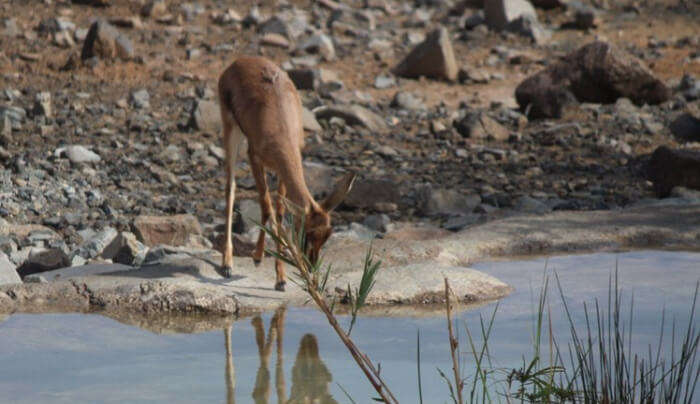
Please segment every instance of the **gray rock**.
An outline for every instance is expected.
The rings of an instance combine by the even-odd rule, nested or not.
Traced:
[[[381,117],[368,109],[358,105],[351,105],[347,106],[324,106],[316,108],[313,111],[317,119],[330,119],[336,117],[341,118],[347,123],[351,125],[359,125],[365,127],[370,130],[376,132],[381,132],[387,130],[387,125]]]
[[[47,279],[44,277],[40,275],[34,274],[30,274],[32,275],[27,275],[24,279],[25,284],[26,283],[48,283]]]
[[[95,258],[101,255],[107,246],[111,244],[117,236],[119,234],[114,228],[108,227],[98,232],[93,236],[87,240],[77,249],[70,256],[80,256],[86,259],[90,259]]]
[[[398,76],[410,78],[417,78],[421,76],[452,81],[457,80],[458,69],[452,45],[446,28],[441,27],[428,34],[425,40],[417,46],[394,68],[393,73]]]
[[[15,18],[0,18],[0,35],[5,36],[12,38],[19,36],[21,34],[21,30],[17,26]]]
[[[199,222],[196,217],[186,214],[166,216],[154,216],[142,215],[135,218],[132,226],[136,235],[141,242],[148,246],[154,246],[162,244],[173,246],[180,246],[187,245],[191,235],[201,235],[202,231]]]
[[[528,196],[521,196],[515,200],[513,208],[521,212],[528,213],[542,214],[551,211],[550,207],[544,203],[538,200]]]
[[[251,199],[242,199],[238,201],[236,209],[237,213],[234,224],[233,229],[235,233],[242,234],[246,233],[252,229],[256,228],[261,219],[261,209],[258,201]]]
[[[34,114],[37,115],[47,117],[52,117],[51,92],[40,92],[35,95]]]
[[[50,248],[46,249],[31,249],[28,257],[16,271],[23,277],[31,274],[43,272],[70,266],[71,261],[67,254],[62,249],[56,248]]]
[[[525,0],[490,0],[485,2],[484,7],[485,18],[489,27],[499,31],[505,29],[508,24],[523,16],[533,17],[536,21],[537,17],[535,9],[529,1]]]
[[[0,145],[5,146],[9,144],[12,138],[12,123],[7,115],[0,117]]]
[[[384,89],[392,87],[396,85],[396,80],[394,76],[386,75],[378,75],[375,79],[374,86],[375,88],[380,89]]]
[[[674,119],[670,126],[670,129],[673,135],[679,140],[687,142],[700,142],[700,119],[694,116],[690,112],[685,112]]]
[[[130,93],[130,101],[131,105],[138,109],[146,109],[150,108],[150,95],[146,89],[140,89]]]
[[[313,112],[302,106],[302,121],[304,130],[312,132],[318,132],[322,131],[322,127],[318,122]]]
[[[115,263],[132,266],[138,266],[143,262],[146,256],[148,248],[138,241],[135,235],[129,232],[121,232],[102,250],[102,257],[106,259],[110,259]]]
[[[140,12],[141,16],[146,17],[151,17],[156,18],[165,15],[167,12],[167,3],[163,0],[150,0],[141,8]]]
[[[133,45],[129,39],[106,21],[102,20],[98,20],[91,25],[84,42],[81,54],[81,58],[84,60],[96,57],[107,59],[117,59],[128,60],[134,58],[134,52]]]
[[[213,101],[199,100],[196,105],[192,113],[190,121],[190,125],[194,128],[200,131],[216,134],[220,133],[222,129],[221,117],[219,107],[217,103]]]
[[[391,230],[392,226],[391,220],[389,216],[385,214],[373,214],[365,217],[363,221],[363,225],[377,232],[384,233]]]
[[[541,44],[547,41],[551,36],[551,32],[543,27],[536,18],[530,15],[522,15],[510,22],[505,26],[504,30],[526,37],[532,40],[537,44]]]
[[[12,123],[14,127],[19,124],[24,121],[27,115],[26,110],[20,107],[14,106],[0,106],[0,118],[3,119],[7,117]]]
[[[15,265],[10,261],[8,257],[4,252],[0,252],[0,285],[15,284],[23,282],[20,277],[15,268]]]
[[[443,228],[450,231],[459,231],[476,224],[480,223],[480,215],[476,214],[467,214],[465,215],[454,215],[449,217],[442,225]]]
[[[417,205],[420,212],[426,216],[465,214],[471,214],[476,207],[481,203],[481,197],[476,194],[465,194],[451,189],[433,188],[431,185],[427,184],[418,188],[417,193]]]
[[[329,36],[321,33],[322,34],[317,34],[310,37],[297,46],[301,50],[311,53],[320,55],[325,61],[334,61],[336,56],[333,41]]]
[[[468,113],[462,118],[453,122],[455,128],[462,136],[470,138],[481,139],[491,137],[497,140],[504,141],[508,139],[510,133],[507,128],[506,128],[482,111]]]
[[[257,30],[259,34],[263,35],[268,34],[277,34],[289,39],[290,38],[289,29],[285,21],[278,16],[274,16],[259,25]]]
[[[312,195],[318,200],[326,196],[332,189],[335,183],[336,177],[342,174],[342,171],[326,164],[308,161],[304,161],[303,164],[305,181]]]
[[[101,161],[100,156],[81,145],[73,145],[65,147],[63,151],[66,157],[73,163],[92,163]]]
[[[398,91],[395,95],[392,101],[391,106],[393,107],[411,110],[425,110],[426,108],[422,100],[413,93],[405,91]]]

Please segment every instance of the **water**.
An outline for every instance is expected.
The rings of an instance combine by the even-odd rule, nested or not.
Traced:
[[[158,334],[98,315],[68,314],[12,315],[0,324],[0,403],[99,403],[283,402],[298,403],[310,397],[320,403],[349,402],[340,385],[359,403],[370,402],[373,391],[321,314],[312,309],[291,308],[235,322],[230,331],[230,352],[226,348],[228,327],[194,334]],[[607,300],[609,278],[617,263],[622,290],[627,298],[634,292],[634,346],[643,352],[658,339],[661,312],[665,308],[668,319],[687,320],[690,302],[700,274],[700,253],[644,251],[619,254],[596,254],[524,261],[484,263],[474,266],[515,286],[516,292],[500,301],[490,346],[495,367],[507,368],[521,365],[521,357],[531,352],[534,307],[545,265],[559,274],[570,307],[576,308],[575,319],[582,320],[582,301]],[[449,402],[449,393],[436,368],[450,374],[451,368],[444,317],[360,318],[352,335],[358,345],[376,362],[381,362],[382,373],[401,402],[417,402],[416,351],[416,333],[420,329],[423,393],[428,403]],[[553,287],[550,300],[554,329],[561,342],[566,343],[569,333],[557,290]],[[488,317],[496,305],[492,303],[459,315],[461,335],[464,322],[477,331],[479,314]],[[473,362],[464,354],[463,365],[467,371]]]

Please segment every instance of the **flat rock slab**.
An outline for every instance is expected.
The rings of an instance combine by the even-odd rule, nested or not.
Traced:
[[[373,242],[374,251],[383,264],[369,302],[377,312],[398,314],[392,307],[442,302],[443,278],[448,278],[457,297],[465,304],[503,297],[513,290],[508,285],[486,274],[467,268],[470,263],[487,259],[538,254],[568,253],[636,248],[698,248],[700,244],[700,205],[658,204],[618,211],[568,212],[511,217],[472,227],[459,233],[449,233],[431,228],[403,227]],[[307,296],[293,281],[293,270],[288,267],[289,280],[286,293],[273,290],[274,280],[273,259],[267,258],[260,267],[255,267],[250,258],[235,258],[233,278],[223,279],[217,270],[221,254],[211,250],[180,249],[154,263],[134,268],[122,265],[91,265],[58,270],[42,274],[50,283],[0,286],[0,312],[98,311],[116,318],[128,317],[130,322],[139,322],[139,316],[161,315],[234,314],[243,315],[273,309],[283,304],[303,305],[308,302]],[[362,262],[369,243],[341,234],[332,237],[325,251],[326,261],[334,266],[327,290],[333,293],[359,283]]]

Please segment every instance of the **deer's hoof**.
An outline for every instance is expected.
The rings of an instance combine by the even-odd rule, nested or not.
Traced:
[[[285,290],[286,281],[280,281],[275,284],[275,290],[284,292]]]
[[[233,276],[233,270],[231,266],[225,266],[221,268],[222,275],[223,277],[228,278],[232,278]]]
[[[253,257],[253,261],[255,266],[258,267],[261,263],[262,259],[261,258],[257,258]]]

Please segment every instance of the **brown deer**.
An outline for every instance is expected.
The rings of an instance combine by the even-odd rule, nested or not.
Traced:
[[[236,160],[244,135],[248,142],[248,153],[251,170],[255,181],[261,207],[261,222],[264,226],[271,217],[276,224],[278,232],[285,206],[294,207],[295,216],[304,215],[304,229],[306,237],[306,252],[313,263],[318,259],[320,249],[332,233],[330,212],[338,206],[350,190],[355,177],[352,172],[341,178],[327,199],[320,203],[316,202],[308,189],[304,179],[301,153],[304,143],[301,102],[297,90],[287,74],[271,61],[261,57],[246,56],[237,58],[221,75],[218,85],[221,114],[223,126],[223,138],[226,155],[226,233],[222,266],[226,277],[232,276],[233,254],[231,232],[236,185],[234,175]],[[275,173],[279,181],[278,195],[274,212],[266,180],[265,169]],[[283,291],[286,283],[283,262],[275,260],[276,278],[275,289]],[[258,265],[264,254],[265,232],[261,230],[252,258]],[[300,226],[301,220],[297,220],[295,225]],[[291,202],[287,206],[285,197]]]

